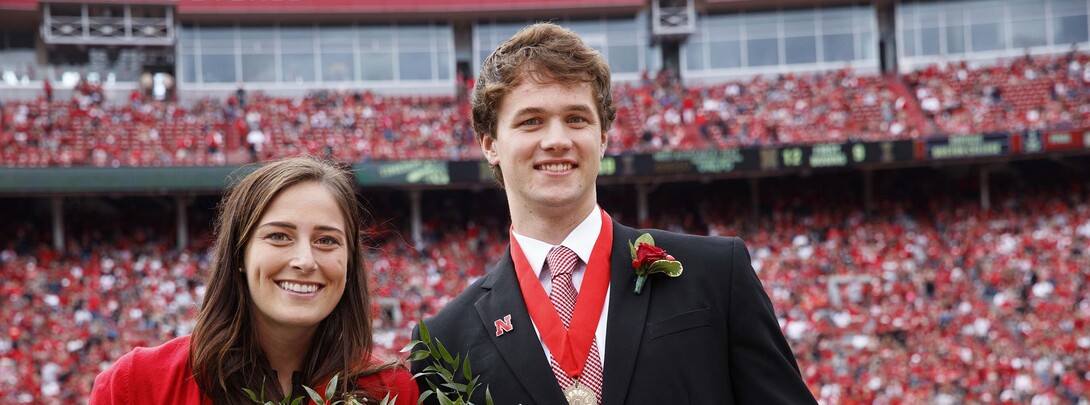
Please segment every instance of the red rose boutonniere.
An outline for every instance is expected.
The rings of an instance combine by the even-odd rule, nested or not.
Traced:
[[[646,282],[648,275],[656,273],[662,273],[672,277],[677,277],[681,275],[683,271],[683,265],[672,256],[668,254],[662,249],[654,245],[654,240],[650,234],[645,233],[636,239],[635,246],[630,240],[629,243],[632,260],[632,265],[636,272],[637,276],[635,291],[636,294],[640,294]]]

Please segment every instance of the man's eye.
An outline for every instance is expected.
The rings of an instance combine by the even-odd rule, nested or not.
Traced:
[[[538,118],[532,118],[523,121],[519,124],[524,125],[540,125],[542,121]]]
[[[574,116],[570,118],[569,117],[569,122],[578,123],[585,123],[589,122],[589,120],[583,117],[579,116]]]

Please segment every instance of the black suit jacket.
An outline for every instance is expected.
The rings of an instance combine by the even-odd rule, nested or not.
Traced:
[[[614,238],[611,256],[611,284],[604,367],[603,404],[816,404],[801,377],[794,356],[779,327],[772,306],[752,268],[748,252],[741,239],[685,235],[656,230],[636,230],[614,222]],[[470,286],[434,317],[424,320],[430,331],[453,354],[469,355],[473,371],[489,387],[496,404],[562,404],[566,403],[530,320],[509,251],[490,272]],[[650,276],[641,295],[634,294],[635,278],[628,242],[636,240],[644,231],[653,235],[656,244],[684,264],[683,275],[673,279],[660,274]],[[497,337],[495,321],[510,315],[513,329]],[[484,404],[483,387],[474,394],[473,403]],[[411,364],[414,374],[428,365],[427,360]],[[430,387],[420,378],[421,392]]]

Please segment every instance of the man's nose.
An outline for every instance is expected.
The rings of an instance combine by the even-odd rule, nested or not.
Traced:
[[[550,120],[545,129],[545,135],[542,140],[542,148],[549,150],[566,150],[570,148],[572,143],[568,129],[562,122]]]

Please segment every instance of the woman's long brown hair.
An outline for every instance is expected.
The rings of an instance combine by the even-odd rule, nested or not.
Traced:
[[[258,168],[228,189],[220,205],[215,227],[215,240],[209,267],[206,271],[206,293],[191,337],[189,363],[201,392],[216,404],[241,404],[250,402],[241,388],[266,392],[265,398],[277,401],[284,397],[275,375],[258,343],[253,321],[252,298],[248,290],[243,261],[245,249],[259,220],[275,197],[283,190],[295,184],[313,181],[325,186],[335,198],[345,219],[349,249],[346,286],[343,296],[329,316],[321,322],[309,349],[301,371],[304,384],[316,389],[338,373],[346,384],[338,393],[360,390],[353,385],[357,379],[389,367],[372,363],[372,324],[370,292],[360,241],[361,211],[353,189],[354,175],[333,163],[310,157],[296,157],[276,161]],[[370,397],[366,392],[355,394]],[[306,395],[296,392],[292,396]]]

